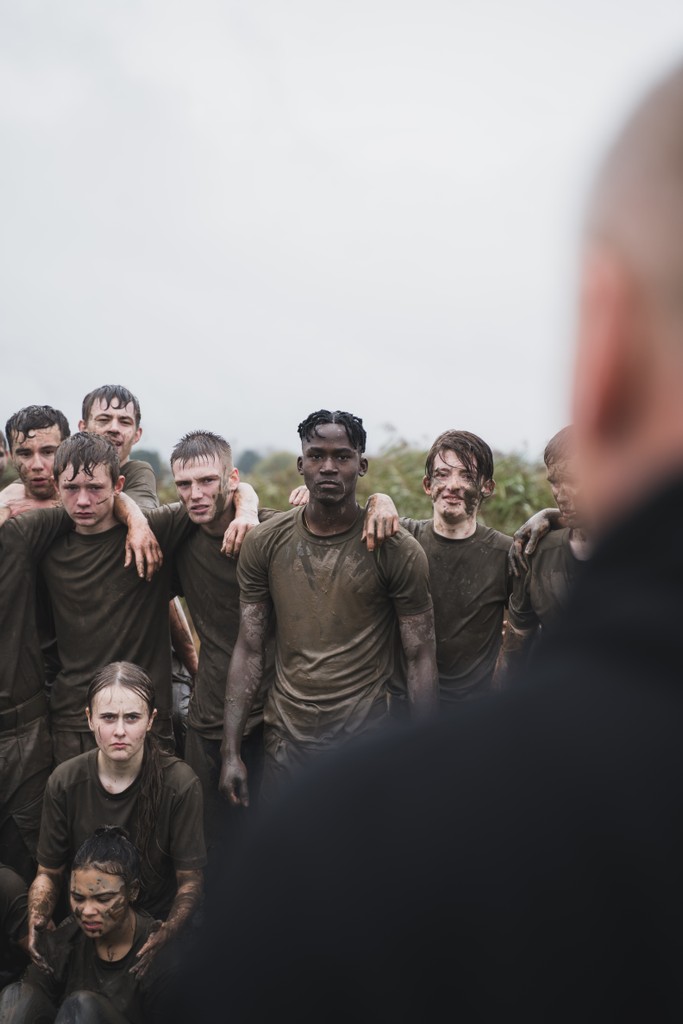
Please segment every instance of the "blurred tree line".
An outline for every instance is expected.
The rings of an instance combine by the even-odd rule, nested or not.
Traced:
[[[485,524],[510,535],[538,509],[554,505],[542,462],[533,462],[519,452],[506,453],[494,452],[495,494],[483,504],[479,519]],[[418,519],[431,518],[431,502],[421,489],[426,452],[399,441],[369,458],[369,472],[359,481],[358,496],[362,504],[372,492],[383,492],[392,496],[400,515]],[[240,455],[236,462],[242,479],[250,483],[256,489],[262,507],[288,509],[291,490],[303,482],[296,469],[296,454],[284,450],[261,457],[251,450]],[[171,479],[160,480],[159,493],[162,501],[177,500]]]

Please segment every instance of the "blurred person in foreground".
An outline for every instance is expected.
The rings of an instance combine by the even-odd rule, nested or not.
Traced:
[[[418,724],[336,757],[258,820],[226,871],[224,890],[211,894],[205,939],[188,965],[192,1022],[266,1020],[272,1012],[301,1021],[431,1020],[556,1022],[679,1021],[683,1018],[683,707],[681,609],[683,605],[683,238],[683,73],[681,66],[653,89],[634,112],[606,156],[589,199],[582,255],[572,416],[586,504],[586,525],[597,542],[563,616],[539,643],[532,668],[495,700],[466,704],[457,719]],[[217,1012],[226,965],[231,972],[224,1016]],[[176,1000],[180,1021],[189,1004]]]

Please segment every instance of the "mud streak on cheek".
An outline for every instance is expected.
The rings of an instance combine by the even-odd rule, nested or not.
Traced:
[[[119,896],[102,911],[102,915],[103,919],[107,919],[114,922],[120,920],[123,916],[127,907],[127,902],[123,896]]]

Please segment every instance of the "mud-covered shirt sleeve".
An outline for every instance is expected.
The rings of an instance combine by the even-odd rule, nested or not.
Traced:
[[[155,474],[150,463],[138,460],[131,460],[121,468],[121,472],[125,479],[123,492],[135,502],[142,511],[158,508],[159,504]]]
[[[16,548],[22,548],[35,562],[39,561],[56,538],[72,531],[73,523],[66,511],[60,507],[51,509],[35,509],[9,519],[0,529],[0,541]]]
[[[432,608],[432,600],[427,557],[421,545],[402,528],[395,536],[389,539],[377,550],[376,555],[379,570],[385,581],[389,595],[394,603],[397,615],[402,617],[421,614]]]
[[[158,541],[164,553],[172,552],[198,528],[190,519],[185,508],[181,503],[177,502],[160,506],[160,507],[145,512],[148,522]]]
[[[244,539],[238,560],[237,577],[240,590],[240,600],[246,603],[257,603],[269,601],[271,597],[269,584],[268,555],[268,548],[265,542],[263,533],[256,527]]]
[[[60,778],[61,773],[54,770],[47,783],[44,794],[37,851],[36,857],[39,864],[51,869],[59,868],[67,863],[70,851],[69,834],[67,815],[67,797]]]

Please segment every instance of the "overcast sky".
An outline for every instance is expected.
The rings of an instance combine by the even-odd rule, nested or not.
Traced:
[[[683,6],[674,0],[514,0],[217,0],[0,2],[0,104],[1,302],[0,423],[27,403],[59,406],[76,430],[83,395],[97,385],[120,382],[139,395],[146,446],[166,456],[183,432],[204,427],[226,435],[236,449],[297,448],[296,424],[319,407],[347,409],[364,418],[371,455],[394,434],[424,448],[447,427],[474,430],[496,449],[538,455],[549,437],[568,421],[578,232],[583,201],[594,167],[621,119],[644,88],[683,54]]]

